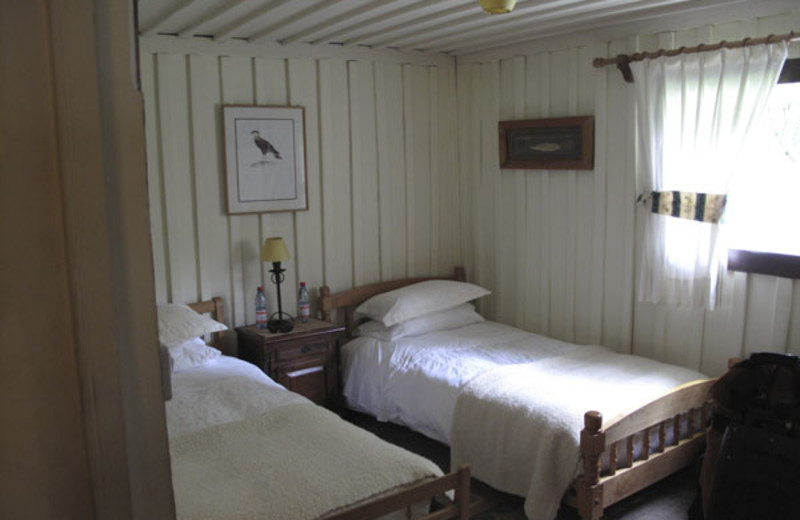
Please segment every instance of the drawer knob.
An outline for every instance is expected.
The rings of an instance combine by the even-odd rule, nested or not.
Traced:
[[[306,345],[301,348],[301,352],[304,353],[308,353],[310,350],[310,346]]]

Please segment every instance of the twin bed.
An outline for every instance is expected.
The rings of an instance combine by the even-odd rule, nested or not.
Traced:
[[[451,446],[452,464],[469,463],[473,476],[499,490],[526,497],[525,513],[532,520],[553,520],[562,500],[576,508],[583,519],[599,519],[606,507],[696,461],[701,449],[708,410],[708,391],[713,381],[698,372],[630,355],[620,355],[602,347],[570,344],[483,320],[467,302],[485,293],[464,282],[463,270],[458,269],[450,280],[418,278],[378,283],[333,294],[325,287],[321,288],[323,319],[345,322],[353,338],[341,348],[343,391],[348,407],[405,426]]]
[[[633,356],[616,354],[601,347],[570,344],[483,320],[469,302],[488,292],[464,281],[463,271],[458,268],[451,279],[419,278],[383,282],[333,294],[321,287],[323,320],[344,322],[353,338],[341,347],[343,394],[350,408],[406,426],[451,446],[451,463],[460,469],[446,475],[430,461],[385,442],[272,381],[253,365],[222,355],[196,336],[224,333],[218,328],[178,332],[190,340],[169,346],[176,368],[171,375],[172,398],[166,405],[176,505],[179,519],[272,518],[352,520],[382,517],[393,511],[406,518],[469,518],[469,474],[500,490],[526,497],[525,514],[532,520],[553,520],[561,500],[577,508],[582,519],[599,519],[606,507],[696,461],[701,449],[708,410],[708,391],[713,381],[697,372]],[[220,299],[192,305],[194,316],[209,314],[215,323],[224,321]],[[439,500],[445,507],[429,513],[430,497],[442,497],[445,490],[454,490],[455,501]],[[159,309],[159,330],[168,329]]]
[[[224,355],[206,343],[204,337],[212,336],[216,345],[224,331],[224,315],[220,298],[187,306],[171,305],[159,307],[159,334],[173,364],[169,379],[171,398],[165,403],[177,516],[180,520],[264,519],[268,518],[346,520],[381,518],[468,519],[469,506],[469,471],[466,467],[445,476],[433,462],[385,442],[274,382],[254,365]],[[437,497],[438,510],[430,512],[431,497]],[[445,499],[450,489],[455,500]]]

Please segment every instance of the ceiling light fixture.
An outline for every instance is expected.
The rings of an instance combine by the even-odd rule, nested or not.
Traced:
[[[516,0],[478,0],[478,2],[485,11],[490,14],[502,14],[511,12],[513,10]]]

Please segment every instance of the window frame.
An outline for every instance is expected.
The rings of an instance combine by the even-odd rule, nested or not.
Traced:
[[[754,251],[733,249],[728,251],[728,271],[735,271],[776,276],[785,278],[800,279],[800,256]],[[800,58],[792,58],[786,60],[779,76],[778,83],[800,83]]]

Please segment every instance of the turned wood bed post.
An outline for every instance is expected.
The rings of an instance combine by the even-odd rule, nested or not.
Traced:
[[[579,479],[577,490],[577,502],[579,515],[584,520],[599,520],[603,510],[602,489],[594,487],[598,484],[600,476],[600,459],[605,447],[605,434],[602,430],[602,413],[595,411],[587,411],[584,416],[584,427],[580,435],[580,449],[583,460],[583,474]]]
[[[331,320],[331,312],[332,310],[329,306],[329,300],[326,299],[330,296],[330,289],[327,285],[320,287],[320,297],[322,300],[322,306],[321,313],[323,321],[330,322]]]

